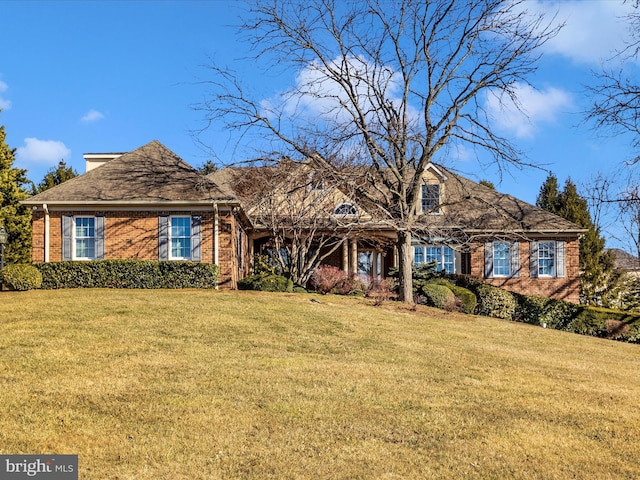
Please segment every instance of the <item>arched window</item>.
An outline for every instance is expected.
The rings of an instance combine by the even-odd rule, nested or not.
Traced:
[[[340,203],[334,210],[334,215],[349,216],[354,216],[358,213],[356,208],[353,204],[349,203]]]

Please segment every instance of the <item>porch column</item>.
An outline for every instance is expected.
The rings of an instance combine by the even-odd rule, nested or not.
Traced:
[[[342,270],[347,273],[349,272],[349,245],[348,240],[349,239],[345,238],[342,243]]]
[[[350,251],[351,256],[351,260],[350,271],[353,275],[357,275],[358,273],[358,253],[357,240],[353,239],[352,241],[351,239],[351,253]]]
[[[373,279],[378,279],[379,277],[379,265],[380,253],[377,249],[372,252],[372,270],[371,274]]]

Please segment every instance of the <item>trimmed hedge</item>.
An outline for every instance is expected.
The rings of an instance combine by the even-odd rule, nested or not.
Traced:
[[[468,314],[472,314],[475,312],[477,305],[477,297],[473,292],[466,288],[460,286],[454,285],[450,285],[449,287],[457,298],[459,299],[461,305],[460,308],[462,312]]]
[[[263,274],[259,274],[246,277],[238,281],[238,288],[241,290],[253,290],[271,292],[293,292],[294,286],[293,281],[283,276],[270,274],[265,275]]]
[[[42,275],[42,288],[47,289],[76,288],[119,288],[142,289],[175,288],[192,288],[211,289],[217,286],[219,270],[218,265],[192,262],[164,262],[140,260],[98,260],[87,262],[69,261],[34,264]]]
[[[428,283],[420,288],[421,293],[426,297],[426,303],[427,305],[442,309],[451,310],[455,309],[456,302],[456,298],[451,289],[444,285],[436,283]]]
[[[510,292],[488,284],[481,284],[476,286],[475,291],[478,302],[476,313],[482,315],[508,320],[512,320],[515,318],[518,305],[514,295]]]
[[[0,274],[0,285],[5,284],[10,290],[23,291],[42,288],[42,276],[39,270],[31,264],[11,264],[4,267]]]

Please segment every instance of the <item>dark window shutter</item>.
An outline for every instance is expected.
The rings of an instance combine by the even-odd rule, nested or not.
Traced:
[[[564,255],[565,247],[565,241],[556,241],[556,277],[563,278],[565,277],[565,253]]]
[[[511,278],[520,278],[520,250],[519,246],[520,246],[519,242],[513,242],[510,246],[510,256]]]
[[[73,217],[65,215],[62,218],[62,260],[72,260],[72,237],[73,221]]]
[[[191,216],[191,261],[201,261],[201,216]]]
[[[95,216],[95,259],[104,259],[105,253],[105,216]]]
[[[169,216],[159,216],[158,223],[159,223],[158,244],[158,257],[160,261],[169,259]]]
[[[493,278],[493,242],[485,242],[485,278]]]
[[[530,278],[538,278],[538,242],[533,240],[530,244]]]

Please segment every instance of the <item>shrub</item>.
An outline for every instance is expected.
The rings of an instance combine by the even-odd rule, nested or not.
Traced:
[[[321,294],[333,293],[339,285],[343,284],[349,277],[347,273],[336,267],[328,265],[320,265],[312,274],[310,282],[312,289]]]
[[[378,306],[382,304],[382,302],[395,298],[396,295],[394,291],[395,287],[394,283],[392,279],[374,279],[369,285],[365,294],[367,298],[371,298],[375,300],[375,305]]]
[[[216,288],[219,271],[218,265],[192,262],[165,262],[122,259],[124,260],[100,260],[88,262],[80,262],[68,261],[36,264],[37,269],[42,273],[43,283],[43,288],[49,289],[70,288],[138,288],[146,289],[167,288]]]
[[[31,264],[11,264],[4,267],[0,274],[0,285],[4,284],[11,290],[23,291],[42,288],[42,276],[39,270]]]
[[[425,285],[420,289],[426,298],[427,304],[434,307],[451,311],[456,310],[456,298],[453,292],[447,286],[434,283],[430,283]]]
[[[487,284],[479,284],[476,289],[476,293],[478,302],[476,314],[484,315],[509,320],[513,320],[516,314],[517,304],[515,297],[512,293],[494,286]]]
[[[271,292],[293,292],[293,281],[285,277],[278,275],[274,275],[266,274],[268,275],[259,274],[246,277],[238,282],[238,288],[241,290],[253,290]]]
[[[455,296],[459,299],[460,303],[460,310],[464,313],[469,314],[473,314],[476,308],[477,304],[477,298],[475,294],[466,288],[455,285],[451,285],[447,288],[451,289]]]
[[[311,288],[317,292],[323,294],[331,293],[345,295],[362,295],[365,291],[365,287],[362,281],[358,277],[351,275],[336,267],[328,265],[321,265],[313,272],[310,282]]]

